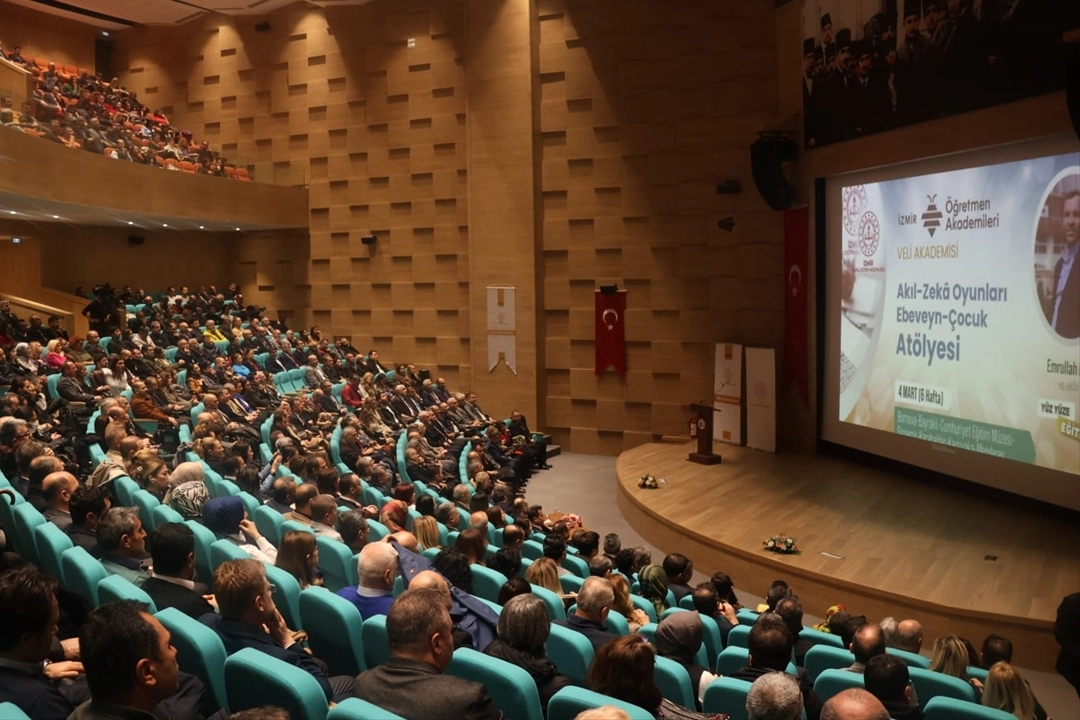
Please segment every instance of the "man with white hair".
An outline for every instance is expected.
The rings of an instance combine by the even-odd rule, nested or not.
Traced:
[[[795,677],[782,672],[769,672],[754,681],[747,695],[746,708],[749,720],[798,720],[802,714],[803,701],[799,684]]]
[[[337,594],[353,603],[363,619],[378,615],[386,615],[393,601],[392,591],[398,572],[398,554],[395,548],[387,543],[367,543],[359,553],[358,566],[359,586],[342,588]]]
[[[852,688],[836,694],[824,704],[820,716],[822,720],[890,720],[890,715],[882,703],[867,690],[859,688]]]
[[[592,576],[585,579],[577,596],[577,608],[574,614],[568,616],[566,620],[556,622],[584,635],[597,651],[604,645],[618,636],[605,628],[604,624],[614,599],[614,592],[610,580]]]

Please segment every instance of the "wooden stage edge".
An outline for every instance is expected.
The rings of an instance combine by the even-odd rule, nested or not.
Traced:
[[[684,553],[705,575],[723,569],[739,587],[762,596],[775,578],[791,583],[807,613],[822,617],[830,606],[842,602],[850,612],[876,622],[887,616],[918,619],[924,627],[924,650],[929,650],[938,636],[955,633],[978,645],[993,632],[1013,641],[1015,662],[1022,667],[1052,672],[1058,649],[1052,630],[1055,609],[1062,596],[1080,589],[1080,531],[1070,524],[941,489],[833,457],[800,454],[774,455],[717,443],[725,463],[707,468],[686,461],[693,445],[651,443],[623,452],[617,460],[617,501],[624,518],[645,540],[666,551]],[[805,555],[781,556],[764,552],[760,542],[781,530],[797,538]],[[657,491],[637,488],[638,478],[647,473],[670,480]],[[1004,547],[1002,565],[983,561],[981,543]],[[837,561],[820,555],[824,548],[840,548],[846,557]],[[914,495],[926,504],[903,503]]]

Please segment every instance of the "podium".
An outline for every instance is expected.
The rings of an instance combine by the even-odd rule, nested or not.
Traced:
[[[711,405],[693,404],[690,409],[697,415],[696,425],[697,429],[697,451],[689,454],[688,460],[699,464],[708,465],[721,464],[722,457],[712,451],[714,412],[718,409]]]

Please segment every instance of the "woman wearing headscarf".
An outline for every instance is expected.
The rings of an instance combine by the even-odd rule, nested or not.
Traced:
[[[701,710],[705,689],[717,676],[698,664],[696,657],[702,643],[703,635],[703,626],[698,612],[676,612],[661,620],[657,628],[654,640],[658,655],[671,659],[686,668],[690,676],[691,685],[695,693],[698,710]]]
[[[203,509],[203,521],[206,527],[212,531],[218,539],[229,540],[252,558],[270,564],[275,564],[277,557],[277,549],[261,535],[253,522],[247,518],[243,503],[239,497],[229,496],[209,499]]]
[[[166,492],[162,502],[178,512],[185,520],[192,519],[201,521],[204,505],[209,499],[209,493],[204,481],[202,466],[194,462],[184,462],[177,466],[170,474],[169,482],[171,487]]]
[[[654,564],[649,564],[640,571],[638,579],[641,596],[650,601],[654,607],[658,619],[664,611],[668,609],[667,600],[668,587],[667,582],[667,576],[662,567]]]

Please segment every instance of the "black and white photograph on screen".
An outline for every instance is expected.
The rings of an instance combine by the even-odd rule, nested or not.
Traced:
[[[1080,3],[1073,0],[805,0],[803,14],[803,106],[805,146],[813,148],[916,123],[1063,89],[1068,48],[1063,33],[1080,25]]]
[[[1080,171],[1066,174],[1054,183],[1040,212],[1034,243],[1034,262],[1035,284],[1042,310],[1049,326],[1058,337],[1065,339],[1080,339]]]

